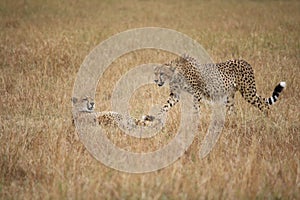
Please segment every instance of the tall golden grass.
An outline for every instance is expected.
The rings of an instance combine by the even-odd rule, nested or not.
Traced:
[[[299,96],[300,50],[300,1],[192,1],[107,1],[57,1],[28,1],[2,0],[0,4],[0,152],[0,199],[221,199],[300,199],[300,115]],[[204,137],[209,122],[208,111],[204,106],[201,119],[201,125],[195,140],[184,156],[167,168],[152,173],[134,174],[119,172],[105,166],[93,158],[78,139],[76,131],[72,124],[71,101],[72,91],[77,72],[85,56],[99,43],[112,35],[125,30],[147,26],[153,26],[171,28],[184,33],[201,43],[216,62],[234,58],[242,58],[251,63],[255,71],[257,87],[261,95],[269,96],[277,83],[282,80],[287,81],[287,87],[267,118],[237,95],[237,113],[227,117],[223,132],[216,146],[207,158],[200,160],[198,156],[199,147]],[[96,101],[98,110],[110,110],[110,94],[116,81],[129,69],[142,63],[167,61],[168,53],[144,50],[125,55],[114,62],[101,79],[97,90]],[[141,152],[157,149],[166,144],[177,130],[179,109],[175,108],[170,117],[167,131],[155,138],[144,140],[127,138],[121,132],[107,134],[116,145],[129,150]],[[158,89],[154,86],[148,86],[133,95],[131,109],[132,115],[137,117],[148,112],[149,107],[154,104],[162,104],[167,96],[167,89]]]

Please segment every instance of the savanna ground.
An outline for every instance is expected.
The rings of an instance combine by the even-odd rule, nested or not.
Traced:
[[[299,104],[300,44],[300,1],[290,1],[168,1],[85,1],[29,1],[1,0],[0,5],[0,163],[0,199],[221,199],[300,199],[300,108]],[[198,157],[199,147],[209,125],[208,109],[203,108],[201,123],[198,133],[193,143],[183,157],[168,167],[155,172],[143,174],[131,174],[117,171],[107,167],[94,159],[79,140],[71,119],[71,100],[73,85],[79,68],[85,57],[98,44],[112,35],[128,29],[148,26],[171,28],[186,34],[200,43],[216,62],[234,58],[242,58],[251,63],[255,71],[258,90],[263,96],[269,96],[278,82],[282,80],[287,81],[287,88],[267,118],[237,95],[237,113],[228,117],[223,132],[216,146],[207,158],[202,160]],[[97,110],[110,110],[110,93],[116,81],[129,69],[139,64],[154,62],[165,62],[171,55],[167,53],[147,50],[130,53],[116,60],[99,82],[96,97]],[[149,151],[157,149],[171,139],[178,125],[177,115],[181,114],[175,108],[169,119],[168,131],[156,138],[145,140],[128,138],[121,133],[107,133],[110,139],[123,148],[135,151]],[[139,118],[153,104],[162,104],[167,95],[167,89],[158,89],[153,85],[133,95],[131,113]]]

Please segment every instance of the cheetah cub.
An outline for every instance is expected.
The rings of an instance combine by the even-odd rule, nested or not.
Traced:
[[[96,112],[94,111],[95,107],[95,105],[94,101],[91,97],[85,96],[87,97],[79,98],[74,97],[72,98],[73,108],[73,115],[74,117],[73,122],[77,120],[81,120],[85,118],[85,122],[87,121],[92,124],[95,125],[112,126],[116,127],[117,126],[129,129],[136,128],[137,126],[141,126],[141,127],[149,125],[147,122],[151,121],[149,119],[148,121],[141,119],[143,120],[136,119],[129,116],[125,116],[119,113],[112,111]],[[147,118],[152,120],[152,118]]]

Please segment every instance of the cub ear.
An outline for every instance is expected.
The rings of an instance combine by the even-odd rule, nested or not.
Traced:
[[[72,97],[71,99],[72,103],[77,103],[78,101],[79,100],[75,97]]]

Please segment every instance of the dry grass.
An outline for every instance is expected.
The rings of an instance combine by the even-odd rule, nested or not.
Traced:
[[[246,198],[269,199],[300,199],[300,125],[299,120],[300,28],[300,1],[230,1],[226,2],[212,1],[131,1],[127,3],[116,1],[67,1],[63,3],[59,1],[11,1],[5,0],[0,2],[0,153],[0,199],[193,199],[242,199]],[[78,70],[84,58],[94,46],[113,34],[132,28],[154,26],[171,28],[187,34],[201,43],[213,58],[218,61],[234,58],[243,58],[252,64],[255,71],[258,89],[262,95],[268,96],[278,81],[287,80],[287,88],[278,103],[274,106],[270,117],[266,118],[257,110],[253,108],[237,96],[237,115],[227,117],[226,125],[216,147],[206,159],[200,160],[198,156],[199,146],[209,125],[204,112],[199,129],[199,134],[185,155],[172,165],[157,172],[136,175],[119,172],[106,167],[92,158],[83,145],[76,138],[76,132],[71,122],[71,99],[73,84]],[[100,85],[97,91],[98,109],[103,110],[109,109],[109,93],[115,81],[128,69],[138,64],[159,61],[164,61],[165,55],[149,51],[141,51],[121,57],[112,66],[113,72],[107,72],[104,77],[106,85]],[[136,152],[158,148],[173,135],[159,136],[149,141],[126,139],[120,133],[113,138],[117,144],[132,147]],[[133,114],[138,115],[147,112],[148,106],[152,104],[156,95],[162,97],[157,101],[162,103],[165,93],[150,86],[145,92],[141,91],[133,101],[137,107],[132,106]],[[176,129],[176,110],[169,127],[172,132]],[[146,104],[138,104],[146,97],[150,97]]]

